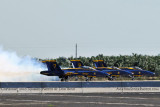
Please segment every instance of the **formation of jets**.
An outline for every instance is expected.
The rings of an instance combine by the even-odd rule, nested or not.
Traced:
[[[51,76],[57,76],[62,79],[60,80],[63,81],[67,81],[69,77],[73,77],[73,76],[77,78],[81,76],[82,76],[86,77],[86,81],[88,81],[90,77],[90,81],[93,77],[102,77],[111,78],[110,74],[104,72],[100,72],[97,70],[93,68],[89,67],[77,68],[73,68],[61,69],[60,67],[55,60],[46,60],[48,61],[43,61],[43,64],[44,62],[47,66],[48,70],[46,71],[42,71],[39,73],[44,75]]]
[[[104,77],[108,79],[108,80],[112,80],[116,77],[122,76],[129,77],[133,80],[134,80],[134,77],[139,76],[153,76],[156,74],[154,73],[149,71],[143,70],[137,67],[123,67],[119,68],[115,67],[107,67],[103,60],[95,60],[93,61],[94,67],[84,66],[82,62],[79,60],[71,60],[72,66],[74,68],[61,69],[60,67],[55,60],[46,60],[41,62],[43,63],[47,66],[48,70],[44,71],[41,71],[40,74],[48,76],[58,76],[61,80],[62,81],[66,81],[71,77],[75,77],[76,80],[78,80],[78,77],[85,77],[86,79],[86,81],[92,80],[95,77]]]
[[[103,60],[96,60],[92,62],[94,63],[96,69],[100,70],[104,71],[102,70],[108,70],[106,69],[110,70],[109,69],[113,70],[112,72],[110,71],[107,73],[112,74],[113,77],[119,77],[121,75],[126,75],[128,73],[132,73],[129,75],[132,79],[133,81],[134,77],[147,76],[153,76],[156,74],[150,71],[142,70],[141,68],[137,67],[119,67],[121,68],[113,67],[107,67]],[[114,70],[118,70],[115,72],[114,71]]]

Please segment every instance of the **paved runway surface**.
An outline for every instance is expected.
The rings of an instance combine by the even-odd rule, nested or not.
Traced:
[[[108,107],[127,107],[145,107],[143,106],[152,107],[159,107],[160,105],[160,93],[106,93],[104,94],[100,93],[94,94],[96,93],[92,94],[0,94],[0,107]]]

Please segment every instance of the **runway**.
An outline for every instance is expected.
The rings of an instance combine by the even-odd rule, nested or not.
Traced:
[[[130,92],[159,92],[160,94],[160,81],[114,81],[110,82],[0,82],[0,93],[39,93],[39,94],[46,93],[107,93],[112,92],[110,93],[116,92],[120,92],[118,93],[125,92],[123,93]]]
[[[91,93],[87,94],[0,94],[0,106],[3,107],[108,107],[106,106],[113,107],[118,107],[116,106],[123,107],[145,107],[143,106],[152,107],[159,107],[160,105],[160,93]]]

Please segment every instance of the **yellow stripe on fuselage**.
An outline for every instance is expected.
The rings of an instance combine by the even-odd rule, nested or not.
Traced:
[[[97,69],[102,69],[104,68],[109,69],[113,69],[109,67],[97,67]]]
[[[73,72],[68,72],[64,75],[68,76],[74,74]]]
[[[88,75],[90,73],[82,73],[82,75]]]
[[[86,76],[89,77],[97,77],[95,76]]]
[[[129,67],[118,67],[121,69],[133,69],[135,68]]]
[[[143,75],[134,75],[135,77],[139,77]]]
[[[114,76],[119,77],[121,75],[111,75]]]
[[[73,74],[77,74],[79,73],[75,73]]]
[[[81,61],[79,60],[69,60],[72,61]]]
[[[111,72],[107,72],[105,73],[112,74],[112,72]]]
[[[68,70],[79,69],[84,69],[82,68],[67,68],[65,69],[61,69],[64,70]]]
[[[92,62],[105,62],[102,60],[95,60]]]

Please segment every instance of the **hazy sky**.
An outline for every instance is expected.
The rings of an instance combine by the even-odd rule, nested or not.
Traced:
[[[83,56],[89,56],[101,54],[108,55],[130,54],[134,53],[143,54],[156,55],[160,53],[160,0],[0,0],[0,43],[4,48],[6,50],[10,50],[15,51],[21,56],[25,55],[29,55],[34,57],[47,58],[55,58],[61,56],[69,57],[70,56],[75,56],[75,44],[78,43],[78,55]]]

